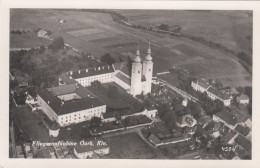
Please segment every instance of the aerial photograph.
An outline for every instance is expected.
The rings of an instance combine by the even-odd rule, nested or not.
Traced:
[[[9,158],[35,159],[39,158],[52,159],[130,159],[185,160],[252,160],[252,78],[253,50],[253,10],[176,10],[120,9],[26,8],[10,8],[9,79]]]

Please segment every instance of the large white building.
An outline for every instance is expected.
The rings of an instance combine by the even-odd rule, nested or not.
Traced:
[[[72,124],[79,123],[90,119],[95,116],[101,118],[102,114],[106,112],[106,105],[99,99],[94,95],[87,89],[80,85],[81,84],[70,84],[51,88],[41,91],[38,95],[38,102],[45,114],[53,121],[58,123],[62,127]]]
[[[153,70],[153,64],[151,55],[150,42],[149,47],[147,51],[147,55],[143,61],[143,63],[140,57],[139,47],[136,52],[136,57],[134,58],[132,63],[124,62],[119,62],[112,65],[106,66],[102,66],[75,71],[71,71],[61,75],[59,79],[59,84],[62,85],[69,84],[77,82],[84,87],[90,86],[92,82],[97,81],[104,83],[114,82],[123,88],[129,93],[134,96],[138,95],[151,93],[152,80]]]

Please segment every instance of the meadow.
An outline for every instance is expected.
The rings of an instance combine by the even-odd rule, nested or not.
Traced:
[[[183,68],[205,78],[210,78],[219,79],[224,85],[237,86],[252,86],[252,78],[242,66],[238,63],[238,59],[233,55],[205,45],[196,41],[181,37],[176,37],[144,30],[128,27],[113,21],[110,14],[84,11],[68,10],[59,10],[49,9],[45,10],[21,9],[12,9],[11,13],[12,17],[11,24],[11,29],[16,30],[18,26],[23,29],[32,31],[39,28],[52,31],[52,38],[60,36],[64,37],[65,42],[78,49],[92,54],[99,59],[103,54],[110,53],[118,62],[119,58],[126,60],[128,56],[133,57],[139,43],[142,60],[145,57],[149,40],[151,43],[152,55],[154,63],[154,73],[167,71],[173,67]],[[246,11],[239,12],[223,11],[198,12],[192,11],[162,11],[140,10],[135,11],[127,10],[115,10],[126,16],[131,23],[146,25],[151,23],[155,25],[163,23],[168,24],[171,26],[177,25],[181,25],[183,33],[190,35],[195,35],[221,44],[236,51],[241,48],[244,52],[251,53],[247,50],[250,46],[245,36],[250,36],[252,23],[252,19],[250,19],[250,12]],[[61,25],[58,20],[66,21]],[[124,52],[131,53],[124,56]]]

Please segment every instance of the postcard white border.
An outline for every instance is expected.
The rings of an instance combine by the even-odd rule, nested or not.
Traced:
[[[54,1],[48,0],[43,1],[37,0],[2,0],[1,3],[1,19],[0,62],[1,91],[0,102],[1,112],[0,127],[0,168],[23,167],[42,167],[46,168],[47,166],[70,167],[122,167],[126,168],[131,167],[138,167],[142,168],[147,167],[179,167],[198,167],[202,168],[215,167],[231,167],[242,168],[246,167],[250,168],[257,167],[260,165],[258,160],[260,148],[259,124],[258,119],[260,118],[259,103],[259,78],[260,78],[258,65],[260,62],[260,32],[260,2],[254,1],[130,1],[126,0],[120,1],[100,1],[72,0],[68,1],[58,0]],[[90,8],[113,9],[165,9],[180,10],[184,9],[203,10],[253,10],[253,75],[253,125],[252,142],[253,146],[252,153],[252,160],[248,161],[232,160],[234,161],[219,160],[215,161],[211,160],[204,160],[200,161],[196,160],[124,160],[113,159],[109,160],[95,160],[62,159],[49,160],[45,159],[8,159],[9,143],[9,132],[8,121],[9,117],[8,100],[9,63],[9,8]]]

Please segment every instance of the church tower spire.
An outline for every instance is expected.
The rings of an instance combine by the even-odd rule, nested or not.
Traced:
[[[144,61],[143,62],[143,75],[145,76],[146,82],[145,80],[144,94],[152,93],[151,92],[152,81],[153,69],[153,64],[151,54],[151,45],[149,41],[149,45],[147,50],[147,54]]]
[[[142,83],[141,78],[142,80],[142,67],[140,55],[139,46],[139,44],[136,52],[136,57],[134,58],[134,62],[132,64],[131,81],[131,86],[130,91],[133,96],[140,95],[142,92],[142,86],[141,88]]]
[[[150,61],[152,61],[151,52],[150,43],[149,41],[149,46],[147,52],[147,56],[146,54],[145,60]]]
[[[136,52],[136,56],[134,60],[134,62],[140,63],[141,61],[140,54],[139,45],[138,43],[138,47]]]

